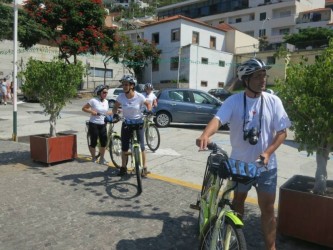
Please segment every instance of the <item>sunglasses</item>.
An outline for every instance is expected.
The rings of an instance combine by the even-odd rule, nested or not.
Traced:
[[[103,94],[107,94],[109,92],[105,91],[102,91]]]

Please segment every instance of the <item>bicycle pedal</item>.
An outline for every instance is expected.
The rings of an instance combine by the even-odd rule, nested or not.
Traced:
[[[197,204],[190,204],[190,207],[191,209],[200,210],[200,206],[197,202]]]

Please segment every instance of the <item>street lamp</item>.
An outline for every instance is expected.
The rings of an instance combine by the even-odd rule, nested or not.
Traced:
[[[260,31],[261,33],[259,37],[262,37],[263,35],[263,30],[265,22],[270,20],[270,18],[267,18],[262,21],[262,25]]]
[[[14,0],[14,18],[13,37],[13,48],[14,52],[13,61],[13,92],[14,90],[13,97],[13,132],[12,137],[13,141],[18,141],[17,134],[17,51],[18,43],[17,39],[18,35],[18,5],[17,0]]]

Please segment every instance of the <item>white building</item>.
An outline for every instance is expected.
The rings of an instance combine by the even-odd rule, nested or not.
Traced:
[[[289,33],[297,33],[299,29],[310,27],[325,27],[332,22],[332,11],[325,9],[325,0],[250,0],[246,1],[236,0],[230,0],[215,2],[213,1],[191,0],[185,2],[166,6],[158,9],[158,15],[160,19],[169,15],[180,14],[196,18],[210,25],[214,26],[222,23],[226,23],[247,34],[257,38],[266,35],[268,38],[269,43],[282,43],[284,34]],[[304,17],[305,14],[309,16],[306,23]],[[311,18],[316,15],[315,19]]]
[[[145,26],[140,30],[125,32],[135,41],[136,36],[140,35],[150,42],[155,43],[158,49],[162,50],[159,63],[151,64],[145,68],[144,77],[144,82],[151,82],[154,84],[164,84],[172,82],[184,82],[189,84],[185,87],[206,90],[223,86],[235,80],[236,77],[234,57],[237,48],[242,48],[242,53],[257,52],[258,40],[250,36],[231,28],[230,26],[224,25],[221,27],[213,27],[204,23],[182,16],[173,16]]]
[[[125,8],[127,8],[133,3],[138,4],[139,8],[144,8],[149,7],[149,4],[142,2],[144,1],[136,0],[117,0],[113,1],[112,5],[115,6],[121,6]]]

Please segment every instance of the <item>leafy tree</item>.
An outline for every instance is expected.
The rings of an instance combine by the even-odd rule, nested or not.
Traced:
[[[113,41],[106,42],[104,43],[109,45],[105,51],[101,51],[105,56],[103,61],[105,68],[109,60],[113,59],[117,63],[121,63],[134,75],[139,79],[142,75],[142,71],[144,67],[148,65],[148,63],[153,61],[157,61],[161,52],[156,47],[156,46],[148,42],[147,40],[139,38],[137,44],[135,44],[130,40],[128,36],[121,32],[113,31]]]
[[[263,51],[269,44],[268,37],[266,36],[261,36],[259,39],[259,51]]]
[[[297,48],[304,49],[309,46],[315,47],[319,47],[324,45],[328,45],[330,38],[333,37],[333,30],[327,28],[319,27],[310,27],[312,28],[308,28],[300,30],[299,33],[289,34],[284,36],[284,41],[287,43],[295,45]]]
[[[301,63],[293,64],[289,64],[287,71],[286,83],[281,85],[280,96],[293,123],[293,128],[295,132],[295,141],[299,143],[299,150],[306,150],[309,155],[316,152],[316,156],[317,168],[315,177],[316,179],[313,192],[323,194],[326,190],[327,168],[327,161],[329,158],[329,154],[333,149],[333,116],[332,114],[333,108],[333,40],[332,38],[329,43],[329,47],[317,58],[314,64],[308,64],[305,57]]]
[[[13,21],[13,11],[12,7],[9,6],[2,3],[10,2],[8,1],[1,0],[0,3],[0,28],[1,26],[0,35],[0,41],[4,39],[12,39]]]
[[[33,34],[25,33],[24,36],[19,36],[19,39],[23,47],[28,48],[44,39],[57,45],[59,49],[59,56],[67,61],[67,63],[70,63],[69,58],[73,56],[75,65],[77,62],[77,55],[83,53],[89,52],[95,54],[97,50],[97,47],[103,46],[102,41],[104,38],[103,27],[106,13],[102,5],[102,0],[78,0],[74,1],[62,0],[27,0],[24,5],[24,9],[32,20],[35,21],[38,28],[40,36],[38,40]]]
[[[37,97],[46,114],[50,115],[49,121],[50,123],[50,137],[56,137],[56,120],[59,116],[60,112],[66,104],[76,94],[78,86],[81,85],[84,68],[81,62],[74,64],[67,64],[61,60],[54,60],[50,62],[44,62],[30,58],[27,64],[25,71],[19,73],[24,80],[24,84],[22,87],[23,92],[29,95],[37,95]]]

